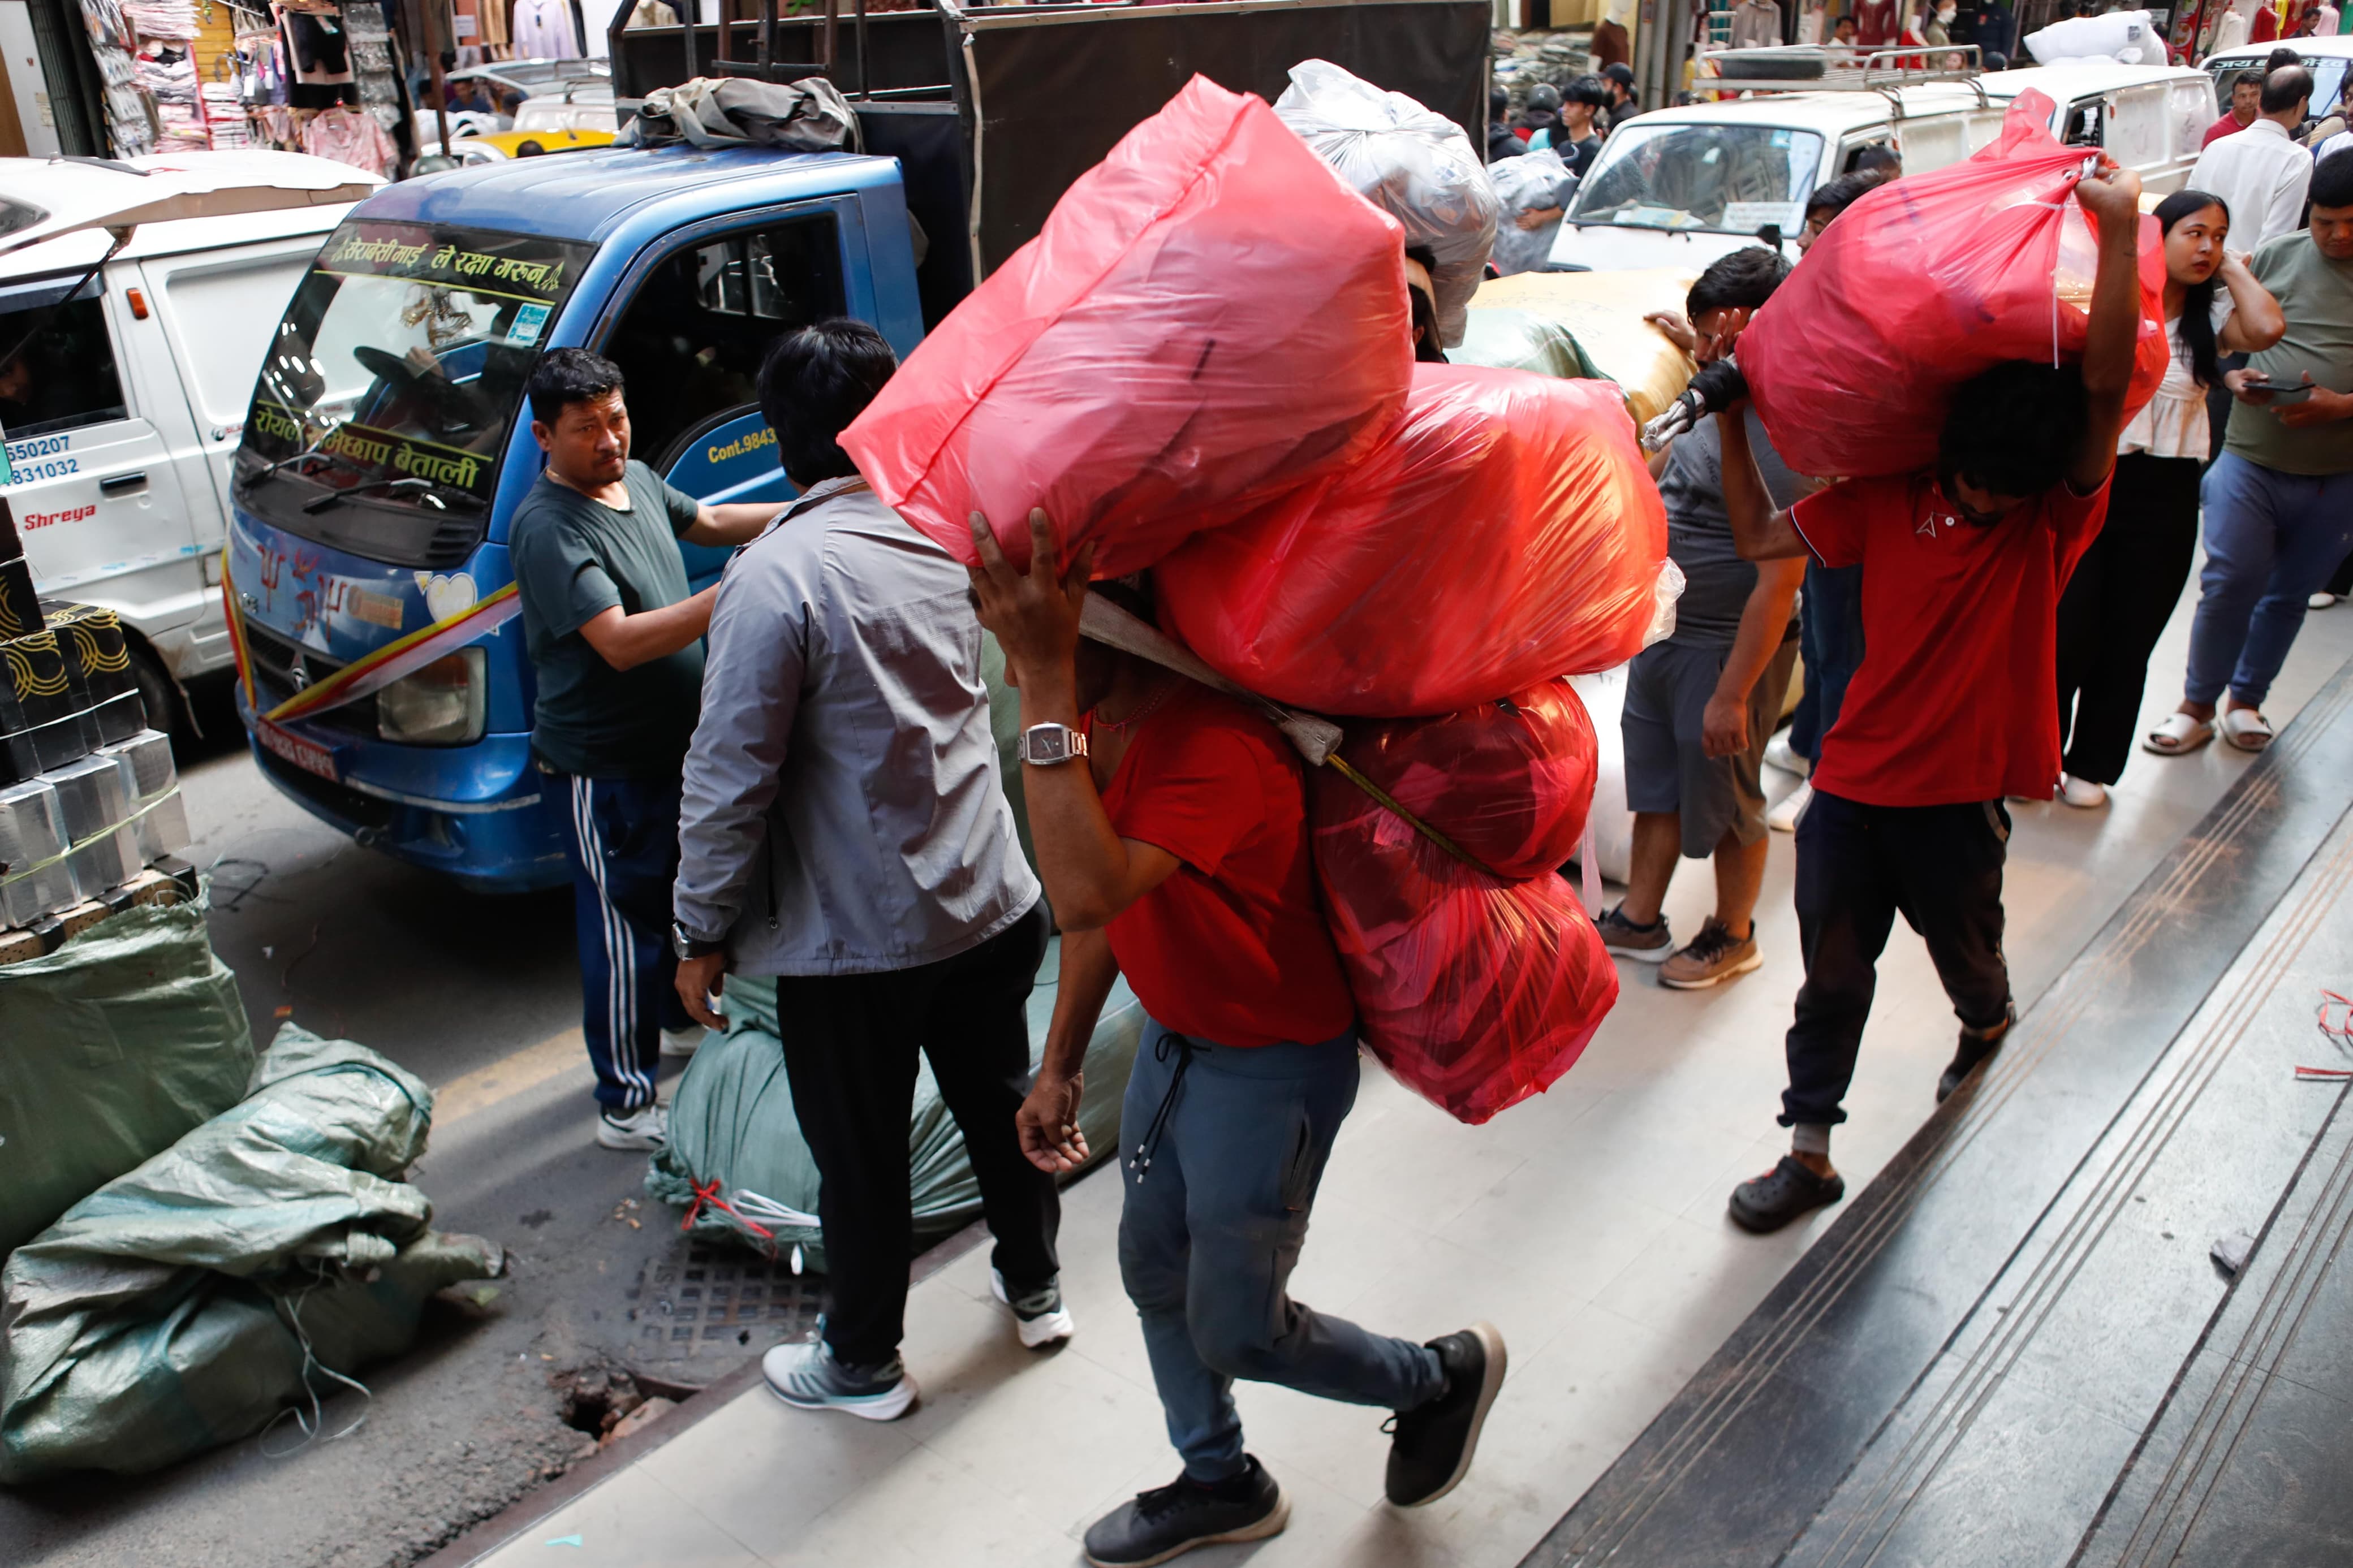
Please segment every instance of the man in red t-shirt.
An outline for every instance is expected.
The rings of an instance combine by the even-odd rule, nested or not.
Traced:
[[[1799,826],[1796,895],[1806,973],[1786,1044],[1789,1079],[1778,1121],[1792,1128],[1792,1151],[1771,1172],[1735,1188],[1731,1215],[1748,1229],[1767,1232],[1844,1194],[1828,1153],[1873,995],[1876,963],[1899,910],[1923,938],[1963,1026],[1957,1053],[1939,1081],[1939,1100],[1998,1048],[2014,1016],[2002,945],[2002,868],[2009,825],[2002,796],[2049,797],[2061,770],[2055,671],[2055,610],[2067,578],[2103,525],[2139,323],[2137,176],[2107,160],[2076,192],[2101,237],[2086,349],[2079,369],[2012,361],[1957,387],[1941,430],[1936,471],[1841,482],[1776,512],[1758,477],[1738,408],[1722,419],[1725,497],[1740,553],[1755,560],[1811,555],[1827,567],[1861,566],[1863,655],[1810,774],[1814,797]]]
[[[1506,1364],[1502,1338],[1483,1322],[1422,1345],[1374,1333],[1291,1300],[1286,1289],[1329,1152],[1358,1089],[1355,1009],[1316,900],[1302,765],[1274,726],[1230,699],[1078,636],[1093,548],[1090,544],[1058,582],[1055,546],[1043,513],[1031,515],[1031,570],[1017,574],[977,518],[973,580],[981,622],[997,637],[1021,701],[1025,792],[1038,868],[1062,932],[1058,994],[1042,1064],[1017,1121],[1024,1148],[1043,1170],[1071,1170],[1087,1156],[1077,1125],[1082,1058],[1102,1005],[1123,973],[1148,1016],[1123,1106],[1124,1201],[1118,1251],[1183,1475],[1105,1515],[1085,1535],[1087,1560],[1104,1568],[1156,1563],[1198,1544],[1262,1539],[1284,1527],[1288,1500],[1244,1445],[1229,1384],[1238,1376],[1398,1412],[1386,1482],[1391,1502],[1414,1507],[1440,1498],[1462,1478]],[[1097,590],[1150,618],[1144,592],[1106,584]]]
[[[2261,69],[2250,68],[2239,72],[2233,79],[2230,111],[2218,119],[2206,132],[2201,140],[2201,149],[2224,136],[2236,133],[2251,125],[2258,115],[2264,75]]]

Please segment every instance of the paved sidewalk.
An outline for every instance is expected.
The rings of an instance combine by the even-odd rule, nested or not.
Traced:
[[[1648,966],[1624,964],[1621,1004],[1579,1064],[1556,1089],[1477,1129],[1461,1127],[1398,1087],[1374,1064],[1333,1157],[1294,1289],[1302,1299],[1386,1331],[1426,1339],[1483,1315],[1506,1335],[1513,1366],[1471,1477],[1431,1509],[1401,1514],[1382,1503],[1383,1414],[1248,1384],[1238,1391],[1251,1445],[1293,1497],[1290,1531],[1257,1547],[1202,1551],[1187,1563],[1490,1567],[1516,1562],[1649,1421],[1809,1246],[1836,1210],[1768,1238],[1739,1233],[1722,1214],[1731,1184],[1772,1164],[1787,1138],[1772,1122],[1782,1081],[1781,1038],[1799,977],[1788,837],[1778,835],[1761,906],[1764,969],[1712,992],[1666,992]],[[1120,1186],[1104,1170],[1068,1192],[1062,1246],[1077,1341],[1043,1356],[1018,1348],[1008,1311],[989,1299],[986,1247],[969,1251],[913,1292],[905,1353],[924,1396],[914,1415],[889,1426],[792,1411],[755,1386],[478,1560],[507,1568],[612,1565],[1069,1565],[1086,1523],[1129,1494],[1175,1476],[1134,1316],[1119,1288],[1113,1246]],[[2137,755],[2108,811],[2019,805],[2008,883],[2010,960],[2021,1005],[2031,1002],[2248,762],[2220,745],[2184,760]],[[1956,1026],[1919,942],[1898,928],[1835,1153],[1852,1192],[1862,1188],[1928,1113]],[[2353,608],[2313,616],[2269,711],[2278,724],[2353,652]],[[1695,932],[1711,896],[1705,868],[1686,863],[1667,904],[1679,933]],[[2150,718],[2172,706],[2188,616],[2180,614],[2152,663]]]

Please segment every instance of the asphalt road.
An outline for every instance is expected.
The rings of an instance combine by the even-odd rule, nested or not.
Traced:
[[[595,1147],[589,1068],[576,1038],[579,1002],[569,893],[483,898],[353,845],[278,795],[244,752],[233,716],[216,700],[199,710],[211,735],[182,758],[197,866],[211,868],[213,942],[236,974],[259,1045],[285,1020],[368,1045],[423,1077],[438,1092],[434,1140],[411,1178],[434,1200],[438,1227],[491,1237],[510,1250],[509,1276],[436,1300],[416,1349],[363,1376],[372,1398],[348,1393],[325,1403],[321,1441],[291,1424],[147,1478],[97,1476],[0,1494],[0,1563],[68,1567],[394,1568],[415,1561],[593,1451],[593,1438],[565,1424],[566,1394],[579,1372],[633,1365],[675,1384],[702,1384],[807,1323],[799,1280],[746,1292],[766,1304],[718,1331],[678,1328],[680,1304],[704,1297],[698,1276],[741,1277],[744,1260],[688,1252],[675,1215],[643,1195],[644,1157]]]

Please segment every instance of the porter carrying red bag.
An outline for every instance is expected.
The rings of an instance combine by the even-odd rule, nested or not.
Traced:
[[[1469,866],[1329,766],[1313,773],[1314,849],[1330,929],[1357,1006],[1362,1038],[1396,1078],[1461,1121],[1475,1124],[1551,1085],[1573,1064],[1617,999],[1618,973],[1583,907],[1554,868],[1569,854],[1583,826],[1595,779],[1597,739],[1580,701],[1564,680],[1436,720],[1352,725],[1341,752],[1367,779],[1487,868]]]
[[[1999,139],[1964,163],[1894,182],[1866,195],[1832,223],[1746,328],[1737,359],[1775,448],[1794,471],[1821,477],[1891,476],[1933,468],[1947,406],[1957,385],[2007,360],[2052,363],[2080,360],[2087,340],[2087,313],[2096,267],[2096,237],[2073,190],[2096,154],[2060,144],[2046,129],[2052,102],[2031,89],[2012,103]],[[2152,397],[2168,360],[2161,322],[2162,253],[2154,219],[2141,219],[2143,314],[2128,408],[2136,411]]]
[[[1445,713],[1556,678],[1620,665],[1645,646],[1681,578],[1665,562],[1665,514],[1616,384],[1471,366],[1418,363],[1405,416],[1366,458],[1230,526],[1195,535],[1155,571],[1163,622],[1220,674],[1276,700],[1325,713],[1387,717]]]
[[[1028,568],[1029,510],[1042,507],[1057,524],[1066,555],[1096,540],[1095,575],[1120,576],[1150,565],[1196,529],[1356,461],[1394,424],[1409,384],[1412,353],[1400,226],[1339,183],[1261,99],[1231,93],[1198,76],[1062,195],[1039,234],[955,308],[839,439],[876,491],[917,528],[970,564],[969,514],[983,512],[1016,568]]]

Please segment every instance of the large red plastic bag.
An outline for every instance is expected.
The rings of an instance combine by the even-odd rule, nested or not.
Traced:
[[[1682,579],[1666,559],[1664,510],[1616,385],[1469,366],[1419,364],[1403,421],[1362,461],[1231,526],[1195,536],[1155,571],[1159,604],[1168,626],[1217,670],[1255,692],[1319,712],[1389,717],[1447,712],[1567,674],[1620,665],[1672,626],[1672,599]]]
[[[1329,927],[1345,966],[1365,1043],[1400,1080],[1460,1120],[1475,1124],[1554,1083],[1575,1061],[1618,997],[1618,973],[1571,888],[1551,870],[1577,837],[1590,794],[1596,738],[1573,692],[1559,681],[1542,690],[1433,721],[1352,725],[1341,754],[1417,816],[1499,870],[1536,872],[1526,880],[1504,882],[1461,863],[1330,767],[1315,770],[1312,802],[1314,853]]]
[[[1794,471],[1823,477],[1882,476],[1931,468],[1950,396],[1958,384],[2008,360],[2079,359],[2085,344],[2097,242],[2073,192],[2088,156],[2083,149],[2063,147],[2046,130],[2052,101],[2031,89],[2012,103],[1999,140],[1962,163],[1894,182],[1865,195],[1830,226],[1741,336],[1738,359],[1775,447]],[[2168,360],[2161,313],[2162,259],[2153,219],[2142,219],[2143,317],[2128,405],[2136,411],[2152,396]]]
[[[1220,508],[1246,507],[1356,460],[1395,420],[1409,383],[1412,350],[1400,227],[1340,184],[1260,99],[1232,94],[1198,76],[1062,195],[1040,233],[966,298],[914,352],[839,441],[881,496],[934,541],[970,563],[969,513],[985,512],[1013,563],[1027,569],[1029,511],[1043,507],[1060,528],[1066,553],[1098,540],[1097,575],[1120,576],[1150,565]]]
[[[1328,61],[1311,58],[1291,68],[1291,84],[1273,104],[1276,114],[1326,163],[1347,186],[1401,222],[1408,244],[1430,247],[1437,322],[1444,347],[1461,343],[1467,309],[1498,239],[1499,200],[1482,162],[1461,126],[1404,94],[1382,89]]]

